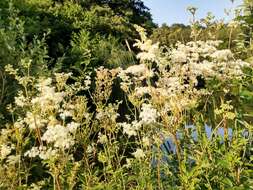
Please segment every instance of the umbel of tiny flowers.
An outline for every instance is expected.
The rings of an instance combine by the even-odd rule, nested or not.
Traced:
[[[77,119],[75,115],[76,111],[74,110],[80,107],[73,105],[73,100],[68,98],[67,97],[73,94],[74,89],[70,88],[63,89],[63,84],[71,74],[59,73],[61,74],[56,74],[58,79],[57,83],[54,85],[59,85],[59,82],[62,87],[55,88],[51,78],[41,79],[39,81],[36,85],[36,88],[38,91],[37,95],[31,99],[30,110],[27,111],[24,118],[23,117],[23,122],[28,126],[30,130],[35,132],[39,142],[39,146],[35,146],[30,149],[26,151],[25,156],[34,157],[39,156],[41,159],[46,160],[54,158],[59,156],[63,152],[72,148],[75,143],[75,138],[76,132],[80,125],[80,124],[74,120]],[[67,118],[69,119],[67,122]]]
[[[195,106],[198,101],[204,96],[211,93],[204,88],[197,89],[200,77],[207,83],[215,79],[224,84],[228,83],[233,79],[242,80],[244,76],[243,72],[243,68],[249,66],[249,64],[241,60],[236,60],[229,49],[220,50],[218,47],[221,41],[198,41],[188,42],[187,44],[177,43],[175,47],[170,49],[166,54],[158,53],[161,52],[159,46],[155,45],[155,48],[154,48],[152,42],[145,35],[145,30],[138,28],[141,38],[135,45],[142,50],[137,57],[143,62],[139,65],[133,66],[120,71],[119,76],[122,80],[121,87],[129,96],[130,101],[136,106],[137,106],[135,99],[140,99],[144,96],[150,95],[154,105],[158,103],[166,105],[168,111],[172,109],[174,113],[190,109]],[[157,49],[155,55],[156,59],[151,59],[142,53],[147,52],[154,52],[153,49]],[[158,68],[156,70],[152,69],[148,63],[151,63],[156,62]],[[153,85],[150,80],[152,76],[159,76]],[[147,109],[145,107],[141,109]]]
[[[133,153],[132,154],[135,158],[139,160],[143,158],[145,158],[145,154],[143,150],[139,148]]]
[[[151,124],[156,122],[158,117],[159,117],[159,114],[155,108],[153,108],[153,106],[149,104],[144,104],[146,103],[142,104],[141,113],[140,111],[140,116],[139,116],[141,120],[140,119],[140,123],[145,124]]]

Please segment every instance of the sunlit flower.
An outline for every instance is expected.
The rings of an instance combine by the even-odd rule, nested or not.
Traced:
[[[137,159],[141,159],[145,157],[145,155],[142,149],[138,148],[134,153],[131,154]]]
[[[11,155],[7,157],[7,161],[6,162],[10,165],[14,165],[20,161],[20,155]]]
[[[32,112],[28,112],[27,111],[26,116],[24,119],[25,123],[27,123],[30,129],[32,129],[41,128],[45,126],[47,122],[48,121],[42,118],[41,117],[40,115],[31,113]]]
[[[24,156],[29,156],[27,157],[33,158],[37,157],[37,156],[43,160],[46,160],[54,158],[58,153],[57,149],[48,148],[44,146],[39,146],[41,147],[32,147],[29,151],[25,152]]]
[[[106,144],[108,141],[108,139],[106,135],[99,133],[98,136],[98,142],[102,144]]]
[[[13,148],[11,146],[3,144],[3,145],[0,146],[0,157],[1,159],[5,159],[11,152]]]
[[[67,110],[63,110],[65,111],[61,112],[59,116],[62,117],[60,118],[64,120],[68,117],[71,117],[72,115],[71,111]]]
[[[74,140],[71,134],[72,132],[72,128],[70,127],[65,127],[61,125],[58,125],[52,126],[51,125],[47,127],[47,130],[43,135],[41,139],[44,141],[46,141],[48,143],[53,143],[54,147],[63,149],[67,149],[74,144]]]
[[[146,147],[150,146],[150,139],[147,137],[143,137],[142,140],[143,146]]]
[[[135,136],[137,135],[136,129],[133,125],[126,123],[122,123],[120,124],[123,128],[123,133],[128,135],[128,137]]]
[[[151,104],[143,104],[141,110],[140,115],[141,123],[144,124],[148,124],[155,123],[157,119],[159,116],[159,114],[156,109],[155,110]]]
[[[26,105],[27,101],[25,97],[21,91],[19,93],[18,91],[18,96],[15,97],[15,103],[17,106],[24,107]]]

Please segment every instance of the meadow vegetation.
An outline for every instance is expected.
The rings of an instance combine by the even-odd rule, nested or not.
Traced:
[[[216,20],[211,14],[199,21],[195,19],[196,8],[190,6],[189,11],[192,15],[192,22],[190,26],[179,24],[158,26],[153,22],[148,8],[139,0],[61,0],[1,0],[0,6],[0,189],[35,190],[96,189],[121,190],[125,189],[148,190],[159,189],[198,190],[244,190],[253,189],[253,123],[253,66],[252,42],[253,16],[253,2],[246,0],[238,8],[236,16],[229,24]]]

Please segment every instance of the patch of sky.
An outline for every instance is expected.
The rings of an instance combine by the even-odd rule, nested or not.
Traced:
[[[192,6],[198,8],[196,15],[197,19],[205,18],[208,12],[210,12],[214,15],[216,19],[223,19],[223,17],[226,22],[234,18],[234,10],[242,4],[242,0],[234,0],[233,2],[230,0],[144,0],[145,5],[150,8],[151,13],[152,13],[154,21],[160,25],[164,23],[170,25],[176,23],[181,23],[186,25],[190,24],[191,14],[187,11],[187,7]],[[224,12],[232,12],[228,15]]]

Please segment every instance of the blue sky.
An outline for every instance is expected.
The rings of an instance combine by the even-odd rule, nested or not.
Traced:
[[[229,9],[234,8],[241,4],[242,0],[237,0],[233,3],[229,0],[143,0],[146,6],[150,8],[153,16],[154,21],[160,25],[163,23],[167,23],[169,25],[175,23],[180,23],[189,24],[190,15],[188,11],[186,11],[187,7],[189,6],[193,6],[198,8],[197,13],[197,17],[199,18],[203,18],[208,14],[206,13],[211,12],[219,19],[226,17],[228,18],[226,20],[232,19],[232,14],[229,19],[224,13],[224,9]]]

